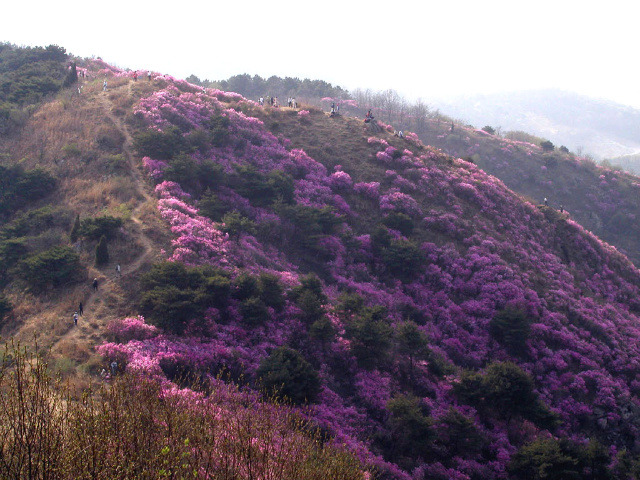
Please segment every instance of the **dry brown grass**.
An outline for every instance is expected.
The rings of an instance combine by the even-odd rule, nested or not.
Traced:
[[[31,294],[16,283],[4,290],[14,308],[10,327],[4,329],[3,334],[14,336],[26,345],[32,345],[36,339],[42,349],[50,349],[49,360],[65,372],[90,382],[86,372],[98,373],[101,360],[95,353],[95,346],[104,341],[103,333],[107,324],[115,318],[136,313],[132,294],[139,273],[158,257],[161,248],[167,248],[171,238],[166,224],[160,217],[145,176],[138,173],[136,162],[128,158],[129,151],[127,145],[132,140],[120,113],[129,113],[138,97],[159,87],[157,82],[140,81],[135,83],[126,78],[118,79],[109,77],[109,92],[102,92],[102,77],[84,83],[81,96],[69,89],[42,106],[29,118],[22,131],[10,138],[0,139],[0,162],[21,163],[25,168],[44,167],[57,178],[58,186],[47,202],[84,218],[106,214],[124,219],[123,231],[109,243],[110,263],[98,270],[95,266],[95,242],[83,240],[79,252],[87,277],[80,283],[39,295]],[[108,156],[120,152],[124,162],[116,173],[109,169]],[[85,312],[77,327],[73,326],[72,315],[83,301]],[[101,284],[97,293],[91,290],[91,281],[96,276]],[[115,278],[115,263],[121,263],[123,277]],[[60,231],[58,240],[65,244],[68,232]],[[118,138],[127,140],[118,146]]]

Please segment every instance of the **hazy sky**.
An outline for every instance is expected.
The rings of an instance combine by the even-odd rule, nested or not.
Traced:
[[[637,4],[631,0],[598,2],[564,0],[524,2],[513,0],[402,1],[336,0],[215,1],[139,2],[135,0],[83,1],[30,0],[3,5],[0,20],[0,40],[20,45],[59,45],[78,56],[98,56],[122,68],[151,69],[183,78],[191,74],[214,80],[240,73],[317,78],[348,88],[394,89],[410,99],[421,97],[426,101],[443,96],[552,87],[612,100],[640,108],[640,65],[637,59]]]

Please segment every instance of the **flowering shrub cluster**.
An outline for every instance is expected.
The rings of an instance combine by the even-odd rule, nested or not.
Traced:
[[[197,200],[176,183],[165,180],[157,185],[160,210],[175,236],[171,260],[193,265],[212,265],[228,271],[234,285],[228,303],[194,319],[183,336],[148,331],[139,324],[124,340],[101,346],[104,356],[121,359],[132,369],[169,377],[185,370],[206,374],[228,371],[258,385],[257,372],[275,350],[286,345],[300,351],[322,382],[307,415],[368,462],[394,478],[507,478],[512,459],[526,444],[553,434],[581,444],[593,436],[612,449],[628,448],[640,433],[640,423],[633,414],[640,406],[640,326],[640,272],[621,254],[551,207],[534,207],[473,164],[418,144],[416,139],[367,139],[367,170],[351,165],[347,154],[337,160],[346,167],[329,174],[326,167],[267,131],[263,123],[230,107],[225,102],[245,102],[225,92],[196,90],[177,82],[140,101],[137,111],[154,129],[180,128],[185,137],[197,129],[208,129],[212,116],[228,118],[228,141],[191,154],[193,164],[216,164],[234,181],[214,189],[215,200],[231,213],[218,222],[200,214],[208,197]],[[509,373],[524,384],[537,413],[510,410],[485,403],[472,385],[482,384],[500,400],[514,393],[497,389]],[[282,302],[270,305],[243,275],[274,274],[283,293]],[[268,189],[292,181],[292,196],[286,201],[257,196],[247,185]],[[504,317],[506,311],[527,318],[522,331],[496,330],[496,320]],[[159,181],[168,169],[156,161],[144,159],[150,174]],[[298,274],[315,269],[323,280]],[[509,148],[535,150],[533,146],[509,144]]]
[[[562,208],[583,225],[608,242],[615,245],[637,264],[640,259],[640,231],[635,220],[640,214],[640,201],[633,191],[637,178],[622,171],[595,165],[592,160],[560,151],[551,153],[543,151],[539,145],[497,136],[459,124],[454,132],[449,132],[449,125],[435,121],[429,121],[423,137],[431,144],[463,158],[471,159],[486,171],[500,178],[508,187],[541,203],[547,198],[550,205],[557,209]]]

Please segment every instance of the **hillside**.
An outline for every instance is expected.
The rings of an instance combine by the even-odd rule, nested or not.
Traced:
[[[100,369],[116,360],[120,369],[161,380],[166,388],[197,387],[197,379],[213,377],[214,385],[237,383],[245,391],[285,398],[338,445],[346,445],[377,478],[428,479],[633,478],[638,469],[639,400],[638,331],[640,271],[623,255],[575,222],[583,211],[567,202],[562,213],[555,206],[561,191],[545,194],[564,168],[583,172],[610,195],[619,190],[602,185],[622,184],[634,189],[633,177],[596,168],[558,154],[537,157],[537,147],[499,140],[483,143],[484,133],[434,124],[434,145],[442,142],[450,149],[467,147],[476,164],[453,157],[409,134],[402,140],[386,130],[374,131],[355,118],[330,117],[318,109],[264,108],[234,93],[204,88],[157,74],[134,81],[133,74],[90,61],[82,93],[69,89],[42,106],[20,131],[2,139],[3,165],[20,165],[15,184],[40,166],[56,184],[7,215],[2,231],[0,250],[8,276],[2,291],[13,307],[2,332],[30,342],[34,334],[52,349],[51,360],[88,384],[98,381]],[[529,203],[479,167],[485,156],[520,177],[551,175],[536,184],[551,206]],[[103,234],[108,239],[110,262],[94,267],[96,245]],[[47,263],[55,252],[70,267],[64,277],[43,277],[44,272],[57,272],[59,263]],[[68,320],[80,300],[86,312],[75,329]],[[75,214],[81,215],[75,243],[69,239]],[[89,289],[93,277],[100,279],[97,292]],[[499,141],[505,156],[491,153]],[[113,271],[121,263],[122,278]],[[594,197],[604,205],[609,197]]]
[[[429,119],[420,135],[422,140],[452,155],[469,159],[487,172],[499,178],[510,188],[537,203],[542,203],[546,197],[550,205],[558,210],[562,208],[577,222],[620,250],[636,263],[640,260],[640,238],[636,219],[640,214],[640,201],[637,194],[639,186],[637,177],[615,169],[598,166],[591,160],[564,152],[557,148],[552,151],[546,151],[523,135],[506,138],[469,127],[456,124],[451,132],[451,124]]]
[[[640,150],[640,132],[638,128],[640,117],[640,111],[632,108],[607,101],[556,90],[541,90],[535,91],[517,92],[472,96],[466,98],[444,102],[435,102],[435,106],[450,115],[470,123],[479,128],[489,125],[507,130],[524,131],[540,137],[547,138],[558,145],[565,144],[570,150],[592,155],[599,159],[610,158],[636,153]]]

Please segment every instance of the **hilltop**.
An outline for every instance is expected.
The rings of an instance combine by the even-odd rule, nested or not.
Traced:
[[[12,307],[3,329],[28,343],[33,334],[52,349],[51,360],[86,384],[99,381],[99,370],[115,360],[122,370],[161,380],[167,388],[196,387],[194,379],[212,377],[239,385],[245,390],[285,397],[337,444],[345,445],[379,478],[451,479],[542,478],[547,467],[561,478],[631,478],[637,468],[638,402],[638,327],[640,271],[623,255],[575,222],[578,208],[560,212],[552,195],[550,207],[528,201],[479,167],[486,150],[502,142],[501,162],[514,162],[511,170],[526,178],[529,166],[539,147],[500,140],[481,143],[487,133],[434,123],[434,147],[411,133],[398,139],[386,125],[374,131],[360,120],[343,116],[331,117],[311,105],[297,109],[264,107],[235,93],[206,88],[154,73],[150,79],[92,61],[78,64],[84,89],[67,89],[40,107],[19,131],[2,139],[3,165],[15,169],[16,185],[36,172],[53,182],[39,197],[27,198],[22,209],[8,210],[2,228],[0,257],[9,273],[2,290]],[[582,161],[548,154],[545,169],[586,168]],[[437,148],[437,143],[477,148],[467,153],[475,163],[451,156]],[[108,240],[110,261],[95,267],[95,248],[102,234]],[[84,300],[86,312],[77,329],[64,320]],[[633,177],[610,171],[599,183],[632,182]],[[42,277],[62,264],[69,267],[64,277]],[[76,242],[69,237],[76,215],[80,215]],[[101,282],[97,293],[88,289],[94,276]],[[122,278],[115,275],[114,264],[123,264]]]

